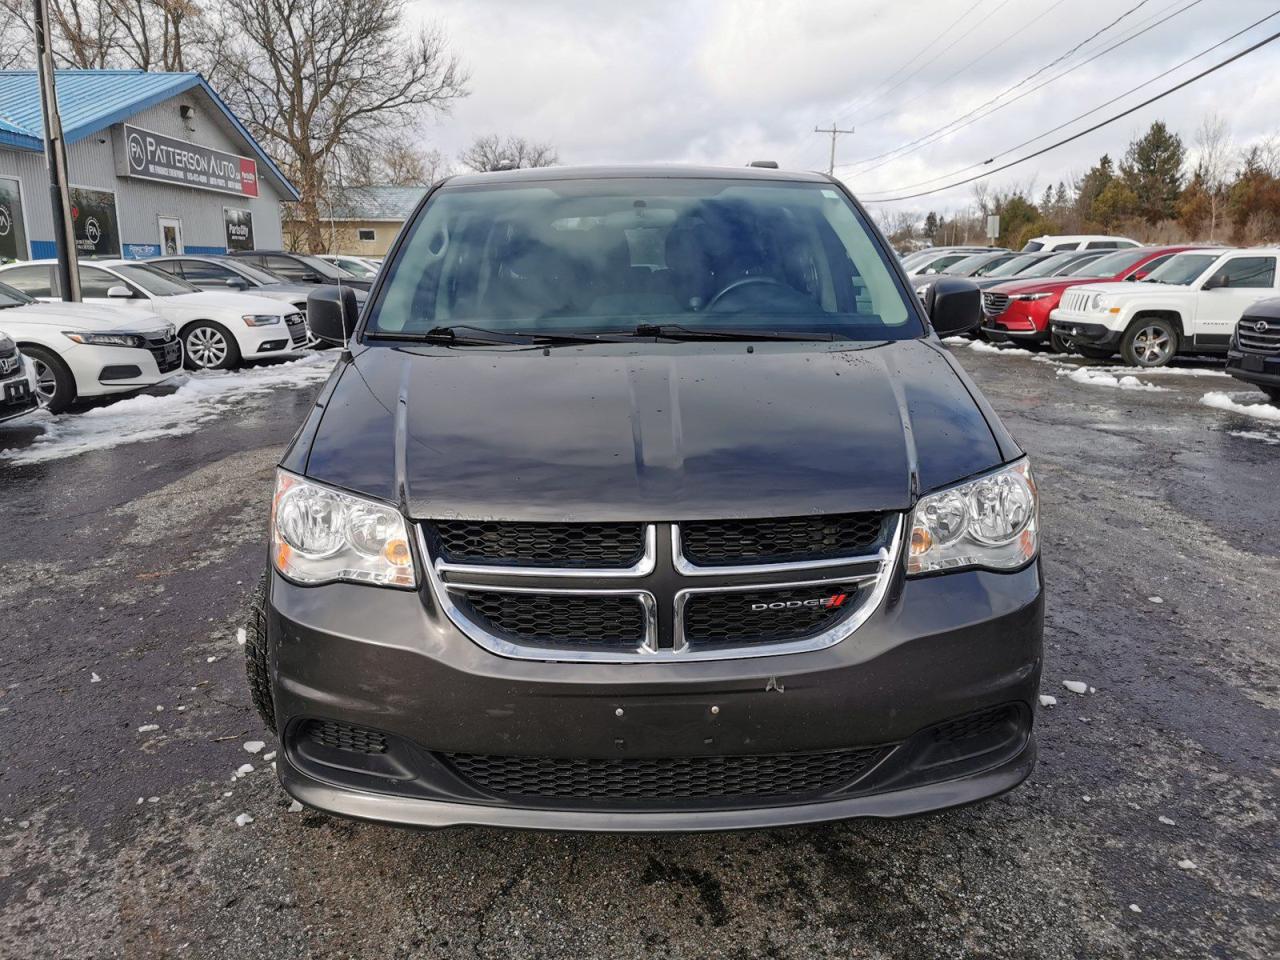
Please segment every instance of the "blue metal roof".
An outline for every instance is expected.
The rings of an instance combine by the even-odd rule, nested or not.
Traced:
[[[64,136],[70,144],[124,121],[141,111],[196,87],[202,89],[249,145],[257,157],[295,200],[299,198],[298,192],[230,109],[199,73],[151,72],[136,70],[60,70],[55,72],[55,83]],[[36,72],[31,70],[1,70],[0,75],[0,145],[38,152],[43,150],[43,120]]]

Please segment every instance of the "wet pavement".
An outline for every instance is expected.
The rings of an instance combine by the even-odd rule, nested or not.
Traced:
[[[1009,795],[975,807],[906,821],[863,821],[800,829],[704,836],[559,835],[468,829],[420,834],[291,811],[266,758],[275,747],[249,706],[236,630],[243,602],[265,562],[264,531],[273,464],[312,402],[316,382],[290,382],[207,409],[196,430],[155,440],[112,445],[98,432],[86,452],[21,460],[41,430],[0,426],[0,840],[0,958],[605,957],[737,958],[862,957],[1274,957],[1280,954],[1280,830],[1277,826],[1280,634],[1274,586],[1280,579],[1280,422],[1204,405],[1203,395],[1220,391],[1237,403],[1262,399],[1234,381],[1194,365],[1120,386],[1111,368],[1081,383],[1074,363],[954,344],[957,354],[1034,460],[1042,492],[1048,601],[1044,693],[1058,700],[1038,716],[1041,762],[1029,781]],[[1077,696],[1062,684],[1080,679],[1096,691]]]

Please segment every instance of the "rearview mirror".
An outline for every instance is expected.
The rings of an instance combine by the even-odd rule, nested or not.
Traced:
[[[130,299],[133,296],[132,291],[127,286],[121,285],[114,285],[109,288],[106,295],[110,298]]]
[[[313,336],[330,344],[345,346],[355,328],[358,317],[358,309],[355,294],[351,288],[327,285],[307,295],[307,324]]]
[[[981,322],[981,294],[976,284],[965,278],[942,277],[932,284],[925,297],[925,305],[933,328],[941,337],[960,334],[976,328]]]

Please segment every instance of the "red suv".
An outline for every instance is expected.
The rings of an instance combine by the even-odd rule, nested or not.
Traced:
[[[1050,331],[1049,318],[1066,288],[1096,283],[1142,280],[1154,269],[1175,254],[1195,247],[1183,245],[1126,249],[1105,255],[1088,263],[1070,275],[1008,281],[982,291],[983,316],[981,331],[989,339],[996,342],[1011,340],[1032,344],[1050,342],[1057,352],[1068,352],[1069,347]]]

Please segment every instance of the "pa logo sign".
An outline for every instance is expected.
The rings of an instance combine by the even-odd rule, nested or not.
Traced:
[[[8,207],[0,206],[0,237],[8,236],[12,228],[12,216]]]
[[[136,133],[131,133],[128,139],[127,150],[130,167],[139,170],[145,167],[146,161],[145,148],[141,136]]]

